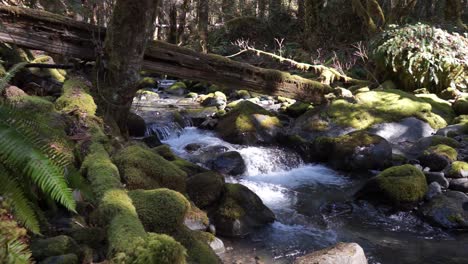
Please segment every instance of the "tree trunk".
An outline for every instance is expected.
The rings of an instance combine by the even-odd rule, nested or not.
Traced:
[[[208,37],[208,33],[209,11],[209,1],[207,0],[198,0],[198,6],[197,10],[198,16],[198,32],[200,40],[200,46],[203,53],[207,53],[208,51],[207,45]]]
[[[170,26],[168,36],[168,42],[172,44],[177,44],[178,40],[177,38],[178,34],[177,29],[177,11],[176,4],[177,3],[173,2],[170,9],[169,18]]]
[[[192,50],[180,47],[159,41],[155,41],[146,48],[142,69],[185,79],[204,81],[235,89],[240,87],[257,93],[282,96],[319,104],[325,100],[324,95],[332,91],[331,87],[314,80],[307,79],[284,72],[256,67],[248,64],[238,62],[216,55],[199,53]],[[0,6],[0,19],[2,23],[0,30],[0,42],[14,44],[28,49],[41,50],[54,54],[59,54],[91,61],[100,56],[101,50],[95,40],[105,38],[106,30],[89,24],[75,21],[61,16],[38,10]],[[126,57],[127,50],[121,54]],[[128,96],[133,97],[129,92]]]
[[[265,19],[266,12],[267,0],[258,0],[258,17],[263,20],[264,19]]]
[[[236,0],[222,0],[222,7],[221,5],[222,16],[223,22],[226,22],[232,19],[236,16]]]
[[[445,20],[448,21],[455,23],[458,26],[464,29],[468,28],[467,27],[463,22],[462,17],[463,7],[462,0],[446,0],[445,13]]]
[[[275,21],[278,18],[282,11],[282,0],[270,0],[269,5],[269,18],[271,21]]]
[[[320,11],[323,5],[323,0],[305,0],[305,4],[304,9],[305,7],[304,25],[305,41],[306,47],[310,48],[316,45],[316,40],[318,39],[317,35],[319,31],[320,21],[320,16],[319,18]]]
[[[184,43],[184,32],[186,25],[186,21],[187,13],[189,8],[190,2],[190,0],[183,0],[183,2],[180,9],[179,20],[179,26],[177,32],[177,37],[178,41],[180,44]]]
[[[305,9],[304,0],[298,0],[298,7],[297,18],[301,26],[305,26],[304,25]]]
[[[138,89],[138,83],[140,79],[140,73],[147,43],[152,36],[154,31],[154,25],[157,9],[157,1],[153,0],[141,0],[137,2],[130,0],[118,0],[115,5],[112,18],[105,38],[103,54],[98,59],[96,66],[97,77],[93,91],[99,111],[107,121],[115,121],[119,127],[123,135],[127,135],[127,120],[131,105],[135,94]]]

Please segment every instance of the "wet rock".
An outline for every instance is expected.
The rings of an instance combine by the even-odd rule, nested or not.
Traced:
[[[365,170],[377,170],[387,168],[392,162],[392,149],[389,143],[383,138],[379,136],[362,131],[357,131],[337,138],[325,137],[318,137],[314,142],[315,155],[318,160],[327,161],[336,169],[348,171]]]
[[[446,175],[447,173],[447,177],[452,178],[464,178],[468,177],[468,163],[461,161],[454,161],[447,170]]]
[[[133,113],[129,113],[127,123],[129,134],[130,136],[135,137],[141,137],[145,136],[146,130],[146,124],[144,119],[138,115]]]
[[[294,262],[294,264],[368,264],[364,251],[358,244],[354,243],[338,243],[337,245],[324,249],[311,253],[302,257],[297,258]]]
[[[434,182],[436,182],[441,185],[440,186],[444,188],[448,188],[449,184],[449,182],[447,178],[445,176],[443,172],[424,172],[425,177],[426,175],[426,180],[428,184],[430,184]]]
[[[449,137],[453,137],[461,135],[466,134],[468,133],[468,126],[465,124],[457,124],[453,125],[450,125],[437,131],[436,135],[444,136]]]
[[[152,135],[150,136],[145,137],[141,140],[149,147],[152,148],[157,147],[162,145],[162,143],[156,135]]]
[[[177,82],[175,83],[165,90],[166,93],[173,95],[181,96],[187,93],[187,87],[185,83],[183,82]]]
[[[5,88],[3,92],[4,97],[8,99],[16,97],[27,96],[27,94],[21,89],[15,86],[9,86]]]
[[[197,206],[201,208],[205,208],[211,205],[220,198],[224,188],[224,177],[218,173],[210,171],[208,172],[202,173],[191,176],[187,181],[187,192],[190,198]]]
[[[187,145],[183,148],[188,152],[190,152],[188,153],[194,152],[198,150],[202,147],[202,145],[197,143],[191,143]]]
[[[453,190],[462,192],[467,193],[468,193],[468,178],[460,178],[458,179],[454,179],[450,180],[450,183],[449,188]]]
[[[225,94],[217,91],[217,92],[212,93],[207,95],[202,95],[200,96],[201,104],[208,107],[210,106],[214,106],[218,108],[219,109],[224,109],[226,106],[227,99]]]
[[[231,151],[225,152],[220,154],[213,160],[209,162],[209,167],[214,170],[223,174],[232,175],[234,176],[243,174],[246,170],[246,166],[244,160],[238,151]]]
[[[415,142],[424,137],[428,137],[432,135],[435,131],[429,124],[421,120],[414,117],[411,117],[403,119],[398,122],[376,124],[370,128],[369,132],[376,134],[384,138],[388,141],[393,144],[404,142]]]
[[[363,198],[372,201],[376,200],[396,206],[404,208],[408,208],[422,200],[428,189],[425,175],[418,169],[412,165],[404,165],[388,168],[375,177],[370,179],[361,190],[357,194],[358,198]]]
[[[75,240],[68,236],[62,235],[58,236],[44,239],[37,239],[32,241],[30,247],[33,257],[37,260],[41,260],[52,256],[56,256],[68,254],[75,253],[79,252],[79,247]]]
[[[267,207],[263,203],[261,199],[253,192],[245,186],[238,184],[225,184],[225,191],[221,203],[212,216],[218,234],[220,235],[236,237],[241,237],[248,234],[255,228],[263,226],[274,221],[275,219],[274,213]]]
[[[79,262],[78,256],[75,254],[64,254],[66,255],[62,255],[49,257],[40,262],[40,264],[78,264]]]
[[[446,137],[447,136],[433,135],[435,136],[425,137],[420,139],[413,145],[409,151],[411,155],[415,156],[416,157],[421,155],[427,149],[433,146],[440,145],[438,144],[443,144],[449,146],[453,148],[458,148],[461,144],[456,140],[452,138]]]
[[[422,156],[418,157],[420,162],[423,167],[429,167],[433,171],[443,171],[447,167],[454,161],[456,161],[458,155],[457,151],[453,148],[447,145],[443,144],[432,146],[423,152]]]
[[[300,116],[306,112],[307,111],[313,108],[314,107],[310,104],[301,102],[297,102],[293,104],[286,108],[286,114],[292,117],[296,118]]]
[[[420,209],[420,213],[429,221],[442,227],[450,229],[468,229],[468,196],[462,192],[454,191],[447,191],[446,193],[439,195],[435,197],[430,201],[424,204]]]
[[[218,255],[225,253],[226,249],[222,240],[216,237],[215,237],[213,241],[210,242],[210,246],[214,252]]]
[[[428,191],[427,191],[425,196],[425,200],[429,201],[433,198],[442,193],[442,188],[440,184],[436,182],[432,182],[428,187]]]

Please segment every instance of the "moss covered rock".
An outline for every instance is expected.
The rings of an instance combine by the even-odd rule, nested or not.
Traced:
[[[145,136],[147,127],[146,128],[146,123],[144,119],[138,115],[134,113],[129,113],[127,121],[127,124],[129,135],[133,137],[141,137]]]
[[[172,264],[186,264],[186,249],[178,242],[171,237],[167,235],[162,234],[148,233],[146,239],[135,245],[134,254],[129,258],[125,256],[121,260],[122,255],[118,255],[113,261],[113,263],[126,263],[145,264],[149,263]]]
[[[245,162],[243,158],[239,152],[235,151],[229,151],[218,154],[212,161],[208,161],[208,165],[211,169],[226,175],[232,175],[234,176],[243,174],[246,170]]]
[[[187,253],[188,257],[187,259],[189,263],[218,264],[223,263],[219,258],[214,252],[209,245],[209,244],[214,237],[209,233],[198,231],[189,230],[189,229],[185,227],[181,227],[178,231],[172,234],[174,238],[178,241],[187,249]]]
[[[68,113],[75,111],[86,114],[90,116],[95,115],[97,107],[94,101],[92,96],[87,91],[88,87],[84,84],[83,80],[77,78],[73,78],[66,81],[63,86],[63,91],[62,95],[57,100],[55,104],[57,109],[63,112]]]
[[[256,194],[246,187],[240,184],[225,184],[225,191],[221,202],[219,206],[213,214],[214,223],[217,229],[217,234],[228,236],[244,236],[250,233],[253,228],[263,226],[274,221],[275,217],[272,211],[264,205],[262,201]]]
[[[468,163],[461,161],[456,161],[452,163],[446,172],[446,176],[449,178],[464,178],[468,177]]]
[[[31,243],[30,248],[34,258],[38,260],[41,260],[48,257],[76,253],[80,251],[79,247],[75,240],[68,236],[62,235],[50,238],[33,240]]]
[[[467,115],[468,113],[468,97],[462,97],[455,101],[454,105],[453,103],[453,108],[456,114],[457,113],[459,115]]]
[[[390,145],[386,140],[379,136],[362,131],[357,131],[346,135],[334,138],[330,137],[319,137],[314,140],[314,152],[312,155],[317,159],[324,161],[328,161],[335,168],[346,171],[359,170],[380,169],[385,168],[391,164],[392,160],[392,149]]]
[[[178,229],[183,223],[186,215],[190,206],[190,204],[185,197],[181,194],[172,190],[161,188],[162,189],[148,190],[137,190],[129,192],[129,194],[137,211],[138,216],[145,227],[145,229],[151,232],[164,233],[171,233]]]
[[[386,89],[359,93],[355,96],[356,102],[349,102],[344,99],[334,100],[331,104],[327,111],[328,116],[332,122],[343,127],[352,127],[358,129],[365,129],[375,124],[389,122],[395,122],[407,117],[415,117],[427,122],[435,129],[444,127],[451,121],[446,119],[432,111],[437,107],[424,99],[402,91],[394,89]],[[446,116],[452,116],[449,112]],[[436,105],[441,109],[440,104]]]
[[[387,169],[375,177],[369,180],[360,192],[361,196],[367,199],[374,199],[397,206],[404,206],[416,203],[423,199],[428,187],[424,173],[413,165],[401,165],[403,166],[398,166]]]
[[[436,196],[428,202],[423,205],[419,210],[422,215],[429,221],[435,224],[444,228],[453,229],[468,229],[468,212],[466,209],[466,205],[468,202],[468,196],[462,192],[454,191],[447,191],[447,192]]]
[[[221,137],[227,141],[238,144],[245,144],[268,143],[273,142],[274,138],[282,126],[280,120],[271,113],[259,106],[248,101],[242,101],[233,109],[221,118],[218,123],[217,130]]]
[[[297,102],[291,105],[286,108],[286,114],[288,114],[290,116],[295,118],[298,117],[303,114],[307,111],[313,108],[314,107],[310,104],[301,102]]]
[[[187,192],[190,198],[197,206],[201,208],[205,208],[211,205],[218,200],[221,196],[225,182],[224,178],[221,174],[214,172],[211,171],[203,173],[197,174],[190,177],[187,182]]]
[[[129,189],[154,189],[164,187],[185,193],[185,182],[187,175],[184,171],[180,169],[175,165],[149,149],[145,146],[139,145],[130,145],[117,152],[113,158],[119,170],[124,181],[126,182]]]
[[[79,262],[78,256],[75,254],[64,254],[66,255],[55,256],[49,257],[40,262],[42,264],[78,264]]]
[[[208,171],[208,170],[200,166],[181,158],[173,153],[173,152],[168,145],[162,145],[152,149],[152,151],[156,152],[156,153],[172,163],[185,172],[189,176],[191,176],[195,174],[202,173]]]
[[[174,95],[178,95],[180,96],[186,93],[187,91],[187,87],[185,83],[183,82],[177,82],[165,90],[168,93]]]

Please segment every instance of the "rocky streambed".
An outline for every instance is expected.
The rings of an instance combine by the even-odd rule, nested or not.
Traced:
[[[422,108],[414,113],[399,113],[393,108],[378,109],[366,116],[360,107],[369,90],[352,94],[340,94],[327,109],[314,110],[311,106],[272,97],[244,95],[224,96],[214,93],[203,98],[185,92],[153,94],[149,93],[136,105],[135,112],[146,120],[146,135],[156,134],[161,142],[170,146],[174,153],[203,167],[221,172],[228,183],[240,183],[253,191],[276,216],[275,222],[238,234],[226,234],[226,230],[218,232],[227,249],[221,255],[225,263],[291,263],[300,256],[343,242],[356,242],[363,248],[369,263],[467,263],[468,234],[462,231],[468,228],[468,202],[466,178],[464,124],[460,123],[438,130],[436,123],[445,120],[440,116],[453,115],[453,111],[428,113],[425,108],[432,105],[409,95],[403,98],[401,92],[383,91],[390,97],[398,93],[399,99],[391,99],[397,104],[412,103]],[[361,123],[373,122],[392,112],[394,116],[383,122],[369,123],[365,129],[360,129]],[[356,120],[362,122],[357,126],[352,125]],[[355,112],[349,113],[350,104]],[[179,91],[181,86],[172,88]]]

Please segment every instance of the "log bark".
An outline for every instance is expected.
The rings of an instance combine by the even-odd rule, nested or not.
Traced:
[[[233,61],[217,55],[200,53],[160,41],[156,41],[148,45],[144,56],[143,69],[175,77],[209,82],[234,88],[245,89],[263,94],[278,95],[316,103],[320,103],[325,100],[323,95],[331,92],[332,88],[317,81],[307,79],[281,71],[260,68],[247,64]],[[89,24],[72,20],[61,16],[38,10],[14,7],[0,6],[0,42],[15,44],[25,48],[45,51],[50,53],[59,54],[91,61],[102,55],[102,43],[105,38],[106,29]]]

